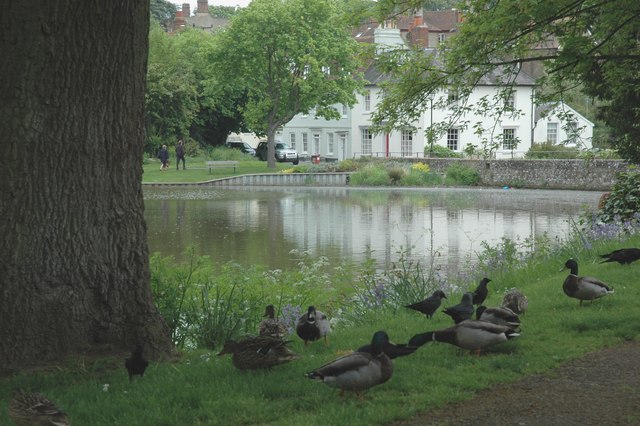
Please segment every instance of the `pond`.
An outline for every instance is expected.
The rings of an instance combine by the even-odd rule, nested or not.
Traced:
[[[427,264],[434,263],[449,271],[458,270],[459,265],[482,249],[482,241],[494,246],[504,238],[521,240],[547,235],[553,240],[567,235],[571,223],[585,208],[594,209],[600,196],[598,192],[576,191],[464,188],[392,189],[281,187],[223,188],[209,187],[145,187],[145,215],[148,226],[148,240],[150,251],[181,260],[187,247],[194,246],[196,254],[209,256],[217,264],[233,261],[245,266],[257,264],[280,270],[295,267],[304,252],[313,257],[324,256],[336,264],[344,260],[359,262],[372,259],[382,268],[398,260],[400,253],[412,260]]]

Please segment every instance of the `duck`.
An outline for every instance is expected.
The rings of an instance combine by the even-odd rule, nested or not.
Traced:
[[[267,305],[265,309],[264,318],[259,325],[259,336],[270,336],[276,338],[282,339],[288,335],[288,327],[282,320],[275,318],[275,309],[273,305]]]
[[[143,353],[143,349],[141,345],[138,345],[132,350],[131,357],[125,360],[125,368],[127,369],[129,378],[129,382],[131,382],[134,375],[140,375],[142,378],[148,365],[148,360],[144,357]]]
[[[371,352],[361,352],[357,351],[340,357],[310,372],[306,373],[305,377],[325,384],[331,387],[339,388],[341,392],[350,391],[359,394],[363,391],[386,382],[393,376],[393,363],[388,355],[384,351],[385,345],[389,343],[389,335],[384,331],[377,331],[373,334],[370,346]]]
[[[309,306],[307,312],[298,319],[296,323],[296,333],[304,342],[305,347],[309,341],[314,341],[324,337],[325,346],[327,343],[327,335],[331,330],[330,323],[325,314],[318,310],[313,306]]]
[[[528,307],[528,298],[521,291],[516,288],[512,288],[507,291],[503,297],[502,304],[503,307],[510,309],[517,315],[524,315]]]
[[[42,394],[36,393],[29,393],[21,389],[15,389],[12,394],[11,398],[8,402],[8,412],[9,416],[17,426],[48,425],[69,426],[70,424],[67,414],[60,410],[52,401]]]
[[[244,370],[267,369],[299,359],[299,356],[288,348],[287,344],[291,342],[269,336],[252,336],[239,341],[227,340],[224,345],[218,356],[222,356],[228,354],[232,354],[232,363],[237,369]]]
[[[635,261],[640,259],[640,248],[624,248],[622,249],[615,250],[610,253],[601,255],[599,257],[606,259],[599,263],[613,262],[617,262],[621,265],[630,264]]]
[[[519,316],[510,309],[502,306],[500,307],[492,307],[488,308],[482,304],[476,310],[476,319],[490,322],[496,324],[506,326],[515,331],[518,330],[521,324]]]
[[[582,306],[582,302],[585,300],[593,301],[594,300],[615,292],[609,285],[596,278],[586,276],[578,277],[578,263],[574,259],[570,259],[565,262],[564,270],[569,269],[570,273],[566,278],[563,284],[563,291],[568,296],[579,300],[579,306]]]
[[[463,321],[451,327],[419,334],[413,336],[408,343],[409,346],[418,348],[429,342],[441,342],[451,344],[467,350],[476,352],[479,356],[481,350],[489,346],[505,342],[508,340],[519,336],[519,334],[508,327],[481,320],[474,320],[473,319]]]
[[[491,280],[485,277],[480,282],[476,288],[473,292],[473,299],[472,301],[473,305],[482,305],[486,299],[488,295],[488,290],[487,285]]]
[[[473,293],[468,292],[463,295],[460,303],[451,307],[445,308],[442,312],[452,317],[455,323],[457,324],[465,320],[471,319],[475,310],[472,302],[473,298]]]
[[[421,301],[411,304],[404,306],[407,308],[415,310],[420,312],[426,315],[426,317],[430,319],[438,308],[440,307],[442,300],[447,298],[444,292],[440,290],[436,290],[432,295]]]

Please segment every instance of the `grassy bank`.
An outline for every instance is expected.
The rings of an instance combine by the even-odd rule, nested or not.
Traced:
[[[234,369],[229,357],[216,357],[216,350],[185,351],[179,363],[151,364],[144,377],[130,384],[122,364],[125,354],[115,359],[95,361],[79,358],[59,368],[20,373],[3,379],[0,389],[0,406],[4,407],[12,387],[21,387],[45,393],[67,412],[74,425],[177,425],[258,424],[360,425],[381,424],[469,397],[494,383],[513,381],[525,375],[549,370],[568,360],[597,349],[640,338],[640,283],[638,277],[640,262],[627,266],[599,263],[599,254],[621,247],[640,246],[640,236],[636,234],[625,241],[617,239],[592,239],[581,236],[559,248],[540,247],[534,256],[523,254],[506,242],[482,259],[477,269],[491,274],[490,293],[485,305],[499,305],[504,291],[515,286],[529,296],[529,309],[522,319],[522,336],[490,350],[479,358],[445,344],[428,344],[410,356],[396,359],[394,375],[389,382],[367,391],[363,400],[352,396],[341,398],[336,390],[304,378],[302,374],[369,341],[374,330],[385,329],[394,342],[405,342],[415,333],[447,327],[452,321],[439,312],[432,320],[391,303],[371,303],[368,309],[332,306],[330,312],[338,321],[326,347],[319,341],[305,348],[295,335],[291,337],[293,348],[302,359],[269,371],[245,372]],[[581,307],[562,293],[562,283],[568,272],[558,271],[569,256],[578,259],[581,275],[595,276],[611,284],[616,293]],[[319,278],[311,282],[300,279],[299,285],[313,287],[308,295],[317,299],[319,308],[337,297],[335,292],[321,293],[323,277],[318,273]],[[458,303],[459,293],[449,294],[445,306]],[[0,424],[10,424],[4,409],[0,413]],[[262,302],[273,302],[270,287]],[[469,280],[466,287],[475,287],[476,282]]]

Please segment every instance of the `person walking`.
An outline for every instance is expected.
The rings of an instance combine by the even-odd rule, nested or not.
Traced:
[[[159,150],[158,154],[158,158],[160,159],[161,163],[161,169],[159,170],[164,170],[168,169],[169,165],[169,155],[166,144],[161,146],[163,147]]]
[[[185,149],[183,140],[179,140],[177,145],[176,148],[176,166],[177,170],[179,170],[179,166],[181,159],[183,166],[183,170],[186,170],[185,153]]]

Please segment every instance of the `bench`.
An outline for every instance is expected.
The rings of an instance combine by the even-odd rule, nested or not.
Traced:
[[[234,173],[236,172],[236,168],[238,167],[239,163],[239,161],[234,161],[229,160],[225,161],[206,161],[206,166],[209,170],[209,174],[213,168],[229,168],[233,167]]]

